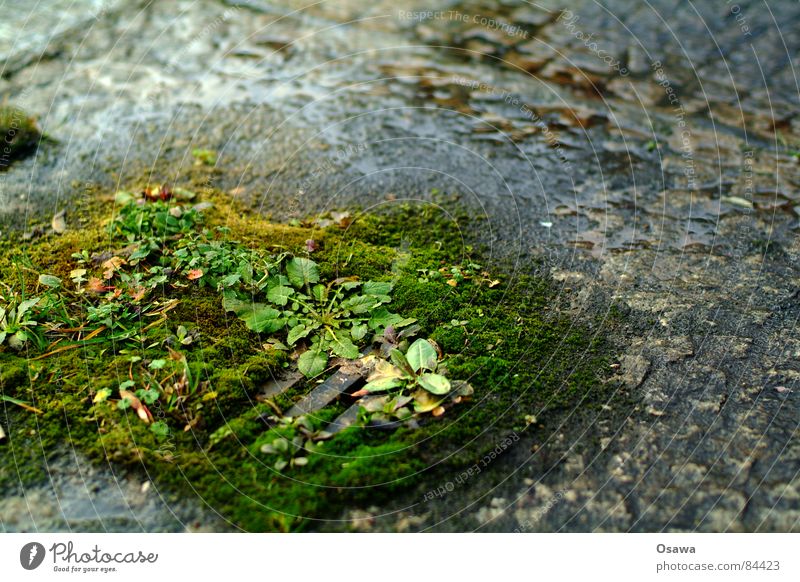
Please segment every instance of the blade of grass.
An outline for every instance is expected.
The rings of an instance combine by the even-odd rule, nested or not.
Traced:
[[[39,414],[43,414],[43,411],[40,410],[20,400],[4,395],[0,395],[0,400],[1,400],[15,404],[29,411]]]

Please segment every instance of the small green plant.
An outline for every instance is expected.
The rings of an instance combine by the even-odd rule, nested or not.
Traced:
[[[441,267],[437,270],[431,269],[417,269],[418,281],[422,283],[433,282],[443,282],[455,288],[466,281],[471,281],[479,285],[487,284],[491,288],[495,287],[500,284],[499,280],[490,278],[490,274],[484,270],[480,264],[471,262],[463,265],[453,265],[449,267]]]
[[[404,354],[399,348],[390,348],[389,359],[377,359],[365,386],[353,395],[360,396],[378,393],[390,393],[394,398],[380,402],[379,409],[400,419],[409,417],[411,412],[404,408],[413,401],[413,406],[416,413],[432,412],[437,416],[444,412],[442,405],[446,398],[456,392],[456,396],[466,396],[471,394],[471,388],[461,381],[455,386],[446,376],[446,369],[441,361],[442,354],[434,342],[421,338],[413,342]]]
[[[172,347],[181,346],[187,346],[192,344],[199,336],[199,331],[196,329],[189,330],[183,325],[179,325],[176,330],[175,334],[168,337],[164,340],[165,345]]]
[[[252,332],[266,335],[267,348],[291,352],[300,373],[314,379],[328,368],[331,358],[357,360],[367,344],[379,344],[382,360],[371,354],[364,359],[376,364],[363,393],[380,393],[365,401],[361,420],[392,419],[407,420],[416,413],[444,410],[441,402],[463,392],[447,378],[437,346],[426,340],[409,340],[419,329],[414,320],[389,311],[393,284],[347,277],[325,280],[316,261],[286,252],[274,255],[230,239],[230,229],[205,227],[203,214],[206,204],[186,205],[180,202],[195,197],[190,191],[161,186],[146,189],[139,197],[121,191],[116,197],[120,205],[108,228],[112,246],[94,253],[85,248],[71,255],[76,263],[65,279],[41,273],[31,300],[9,291],[0,297],[0,342],[19,350],[30,339],[43,351],[51,337],[57,338],[51,354],[90,345],[97,353],[127,356],[127,373],[117,385],[100,387],[91,397],[98,413],[111,405],[136,417],[161,439],[178,425],[187,430],[199,425],[207,403],[220,397],[200,361],[190,361],[192,351],[202,348],[198,329],[167,325],[168,313],[182,302],[187,294],[220,297],[223,308],[236,314]],[[303,466],[322,438],[308,419],[276,419],[269,441],[260,442],[262,452],[276,457],[273,463],[275,470]],[[432,272],[447,284],[486,280],[478,264],[448,266]],[[211,445],[231,434],[230,429],[220,429],[210,436]]]
[[[442,374],[436,373],[439,368],[439,353],[430,340],[419,338],[410,346],[405,354],[398,349],[392,349],[390,353],[391,362],[383,359],[377,361],[375,368],[363,390],[368,393],[387,391],[410,384],[418,386],[435,395],[443,395],[448,393],[451,387],[448,379]]]
[[[281,471],[288,467],[302,467],[308,463],[308,455],[318,451],[320,447],[324,446],[324,442],[315,442],[316,432],[312,422],[308,417],[303,415],[293,418],[286,417],[279,419],[273,417],[272,421],[277,424],[266,436],[270,440],[259,448],[262,453],[275,457],[273,468],[277,471]]]
[[[189,426],[193,424],[196,406],[202,402],[216,397],[216,393],[208,390],[208,383],[200,381],[192,371],[185,355],[168,347],[168,357],[147,360],[135,355],[130,357],[128,374],[129,378],[119,384],[117,408],[121,410],[133,409],[143,422],[150,425],[150,430],[162,437],[169,426],[164,420],[155,421],[149,407],[158,403],[159,409],[163,409],[168,416]],[[103,403],[113,396],[114,392],[111,388],[102,388],[94,394],[93,404]],[[202,396],[202,400],[194,399],[193,396]]]
[[[217,162],[217,156],[215,151],[207,149],[197,148],[192,150],[192,155],[195,159],[195,164],[198,165],[214,166]]]
[[[273,345],[299,349],[298,368],[307,378],[316,377],[325,370],[332,355],[348,359],[360,357],[359,348],[370,333],[379,334],[388,326],[402,327],[414,322],[388,311],[392,283],[344,279],[322,282],[318,265],[310,259],[283,254],[275,257],[250,249],[238,242],[222,238],[229,233],[223,227],[210,231],[202,229],[202,214],[196,207],[188,209],[170,202],[183,190],[158,187],[146,191],[141,201],[126,193],[118,194],[118,200],[123,204],[110,227],[111,235],[129,242],[130,254],[126,257],[102,256],[103,279],[89,279],[89,285],[99,293],[106,293],[105,300],[89,309],[89,321],[116,331],[118,337],[133,337],[144,306],[138,304],[149,291],[161,285],[184,286],[193,281],[223,293],[223,307],[243,320],[250,330],[286,340]],[[75,258],[84,265],[99,259],[76,252]]]
[[[169,190],[169,196],[163,200],[159,199],[151,202],[141,200],[137,202],[130,193],[117,193],[117,200],[124,203],[114,220],[109,225],[109,234],[115,237],[120,237],[138,245],[141,256],[131,255],[132,260],[142,259],[146,257],[145,250],[157,250],[165,238],[194,231],[201,221],[201,212],[195,208],[184,208],[181,204],[170,203],[175,191]],[[193,197],[194,193],[176,188],[176,192],[186,192],[182,199]]]
[[[389,303],[392,284],[388,282],[360,281],[337,279],[327,284],[321,283],[318,265],[310,259],[295,257],[285,263],[284,271],[267,279],[265,288],[267,302],[244,301],[232,295],[226,297],[224,303],[226,310],[232,311],[245,322],[248,328],[259,333],[273,334],[286,329],[286,343],[293,347],[302,340],[308,348],[298,357],[298,368],[307,377],[315,377],[326,369],[330,355],[348,359],[359,358],[358,344],[363,342],[370,331],[380,333],[388,326],[404,326],[414,322],[389,311],[385,304]]]
[[[33,319],[32,309],[40,302],[41,298],[37,297],[26,299],[8,289],[3,296],[0,296],[0,345],[7,343],[11,348],[19,350],[31,339],[35,340],[37,344],[42,344],[42,338],[39,329],[40,323]]]
[[[272,259],[245,247],[236,241],[226,240],[209,240],[207,233],[200,236],[186,236],[176,244],[176,248],[172,256],[172,267],[175,272],[183,275],[190,280],[197,280],[201,287],[207,286],[220,291],[239,287],[252,293],[262,290],[270,273],[276,268]],[[224,228],[218,228],[217,233],[226,234]]]

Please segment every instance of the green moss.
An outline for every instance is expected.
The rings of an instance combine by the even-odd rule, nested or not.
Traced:
[[[36,126],[35,121],[19,108],[0,104],[0,170],[7,168],[12,162],[25,156],[32,152],[41,138],[41,134]]]
[[[167,319],[139,348],[125,353],[90,345],[29,362],[0,347],[1,382],[45,411],[41,416],[15,409],[5,419],[15,451],[55,450],[65,441],[96,460],[107,458],[122,464],[143,464],[161,486],[181,495],[197,495],[237,527],[254,531],[314,530],[317,519],[335,518],[347,507],[386,503],[475,462],[511,431],[527,432],[525,416],[531,414],[556,425],[577,408],[590,412],[613,396],[615,386],[605,383],[608,346],[592,339],[585,326],[560,314],[550,282],[538,277],[506,278],[486,267],[469,267],[467,277],[454,281],[451,268],[481,261],[457,226],[468,218],[457,213],[407,206],[385,216],[359,216],[349,228],[316,229],[272,224],[251,216],[215,191],[205,195],[217,205],[207,218],[209,226],[226,225],[232,238],[254,247],[302,252],[309,237],[320,247],[313,255],[325,277],[344,276],[394,281],[392,311],[418,319],[422,335],[434,339],[448,355],[449,376],[471,382],[476,395],[440,418],[425,418],[417,430],[403,429],[390,433],[354,427],[325,442],[307,464],[278,473],[260,447],[278,437],[291,439],[298,433],[263,422],[277,408],[285,410],[312,387],[302,383],[267,405],[253,400],[260,387],[287,365],[285,354],[263,349],[264,338],[248,331],[240,321],[226,316],[217,294],[203,289],[169,290],[180,302]],[[197,395],[187,401],[188,411],[165,413],[172,432],[166,437],[155,435],[130,409],[121,412],[112,402],[92,403],[100,388],[114,388],[129,375],[131,354],[150,360],[164,356],[162,341],[180,325],[200,330],[198,340],[179,349],[185,354],[193,377],[200,379]],[[86,247],[97,252],[108,248],[99,208],[86,228],[57,237],[0,247],[0,272],[5,280],[22,275],[31,291],[36,280],[19,267],[66,277],[75,266],[69,254]],[[321,410],[312,421],[322,428],[349,404],[344,401]],[[13,470],[9,455],[0,456],[0,473]],[[31,469],[22,480],[34,480],[42,476]],[[0,480],[0,486],[10,487],[12,482]]]
[[[26,360],[13,354],[0,352],[0,392],[7,395],[12,396],[17,393],[20,388],[24,388],[28,383],[28,368]]]

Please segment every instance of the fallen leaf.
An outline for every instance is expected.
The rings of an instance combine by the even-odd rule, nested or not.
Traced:
[[[62,210],[54,215],[51,222],[51,226],[53,230],[56,234],[63,234],[66,230],[67,227],[65,219],[66,210]]]
[[[105,286],[99,278],[95,277],[91,277],[88,282],[86,288],[89,292],[96,293],[102,293],[114,289],[114,286]]]
[[[117,256],[113,256],[102,263],[101,267],[104,269],[104,278],[108,280],[112,278],[115,272],[122,266],[126,264],[126,260],[121,257]]]
[[[438,407],[434,409],[431,413],[433,417],[438,417],[442,416],[445,412],[445,408],[442,406],[438,406]]]
[[[456,287],[458,283],[457,282],[455,279],[450,279],[445,282],[452,287]]]
[[[194,280],[198,279],[202,277],[204,273],[201,269],[193,269],[188,272],[187,277],[190,280]]]
[[[352,222],[352,218],[350,212],[345,211],[343,212],[338,212],[334,211],[330,213],[331,217],[339,227],[348,227]]]
[[[153,421],[153,417],[148,408],[130,391],[122,389],[120,392],[121,397],[129,402],[131,407],[135,410],[140,419],[147,424],[149,424]]]
[[[184,428],[184,432],[187,432],[193,429],[197,424],[201,418],[200,415],[196,416],[187,423]]]
[[[730,196],[726,197],[722,197],[719,201],[743,208],[749,209],[753,209],[753,202],[744,198],[736,196]]]
[[[53,275],[41,274],[38,279],[39,284],[55,289],[61,286],[61,279]]]
[[[146,198],[153,201],[157,200],[166,201],[172,198],[173,193],[171,189],[168,185],[159,185],[161,186],[149,187],[145,188],[143,193]]]

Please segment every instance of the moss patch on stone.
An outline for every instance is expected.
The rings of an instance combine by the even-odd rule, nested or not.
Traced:
[[[36,148],[41,136],[34,119],[30,117],[22,110],[14,106],[0,105],[0,171],[4,170],[13,162],[31,153]]]
[[[180,324],[200,330],[199,340],[185,349],[192,373],[207,383],[196,423],[184,431],[176,415],[163,414],[172,429],[167,438],[154,433],[130,409],[120,410],[109,402],[93,402],[103,388],[115,389],[129,373],[131,352],[92,344],[43,357],[33,351],[19,354],[0,346],[0,388],[4,394],[29,402],[44,412],[38,415],[8,403],[0,407],[0,418],[9,436],[0,459],[0,490],[7,491],[45,479],[43,457],[67,444],[99,462],[106,459],[135,470],[143,468],[159,487],[178,495],[199,497],[234,527],[250,531],[292,531],[319,528],[319,520],[335,518],[347,508],[380,504],[440,481],[442,476],[474,463],[509,433],[536,430],[527,415],[557,422],[568,410],[591,409],[608,400],[613,387],[606,383],[609,347],[586,331],[587,326],[561,313],[551,283],[542,277],[508,275],[481,263],[480,253],[467,246],[454,217],[431,207],[403,206],[386,215],[355,215],[347,226],[290,226],[271,223],[244,210],[222,193],[207,190],[203,198],[214,203],[206,218],[208,225],[228,227],[231,237],[255,248],[303,253],[312,239],[323,276],[393,281],[391,310],[419,321],[421,337],[432,337],[447,354],[450,377],[470,382],[476,388],[473,398],[438,418],[427,417],[417,429],[405,428],[390,432],[355,426],[323,444],[306,465],[278,472],[260,449],[283,430],[265,423],[264,417],[287,408],[314,385],[306,383],[266,404],[253,399],[259,387],[291,365],[284,353],[263,349],[264,340],[224,311],[217,295],[197,288],[169,291],[179,302],[162,328],[134,351],[144,358],[161,357],[160,342]],[[28,242],[13,239],[0,243],[0,279],[23,282],[29,293],[36,292],[37,272],[67,278],[75,265],[71,255],[81,249],[100,252],[108,248],[102,207],[109,199],[99,197],[86,210],[90,219],[77,230]],[[313,421],[323,427],[349,404],[346,399],[319,412]]]

